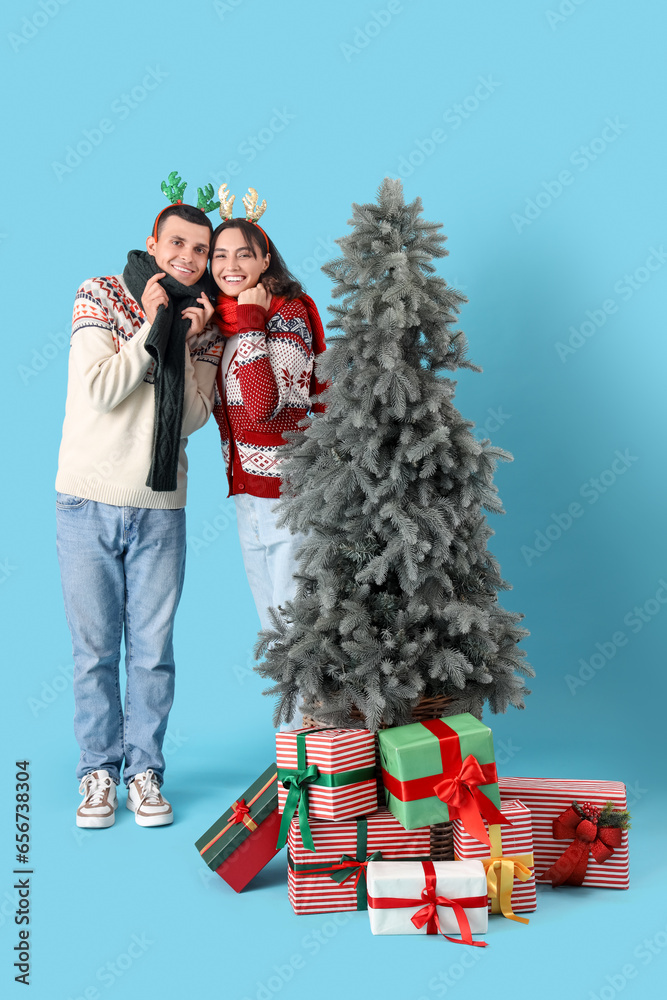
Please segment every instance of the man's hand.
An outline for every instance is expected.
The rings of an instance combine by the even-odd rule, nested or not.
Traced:
[[[182,312],[182,319],[190,319],[190,328],[186,335],[186,342],[200,335],[214,314],[214,308],[207,295],[204,293],[196,300],[201,304],[202,309],[194,306],[186,308]]]
[[[260,281],[255,287],[240,292],[237,300],[239,304],[252,304],[260,306],[268,311],[272,298],[271,294]]]
[[[141,301],[141,305],[149,323],[153,325],[159,305],[168,306],[168,297],[166,291],[159,283],[160,279],[166,276],[166,272],[158,272],[147,281]]]

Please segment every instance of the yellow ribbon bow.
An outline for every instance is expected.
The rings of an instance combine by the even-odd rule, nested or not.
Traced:
[[[515,876],[524,883],[533,875],[528,865],[533,864],[533,854],[524,854],[519,856],[492,857],[481,859],[487,876],[487,884],[488,894],[491,900],[491,913],[501,912],[505,917],[525,924],[529,923],[528,919],[517,916],[512,912],[511,899]]]
[[[500,825],[490,824],[489,829],[492,857],[476,859],[482,862],[487,878],[488,895],[491,901],[491,913],[501,913],[505,917],[525,924],[529,924],[529,919],[520,917],[513,913],[511,899],[515,877],[525,883],[533,874],[528,866],[534,865],[533,852],[510,856],[503,856],[502,834]]]

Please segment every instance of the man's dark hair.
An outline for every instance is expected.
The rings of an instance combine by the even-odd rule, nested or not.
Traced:
[[[174,204],[164,210],[157,221],[157,227],[156,238],[159,238],[165,221],[170,217],[175,216],[193,224],[207,227],[209,231],[209,235],[213,233],[213,227],[211,222],[207,215],[199,209],[193,206],[186,204]]]

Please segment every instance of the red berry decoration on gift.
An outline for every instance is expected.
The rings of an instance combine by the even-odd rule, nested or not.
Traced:
[[[593,842],[597,835],[599,812],[595,815],[596,810],[592,804],[587,802],[581,803],[574,801],[572,806],[574,817],[582,817],[580,821],[575,827],[577,838],[583,842]],[[576,818],[574,820],[576,825]]]
[[[550,880],[553,887],[564,884],[581,885],[585,878],[590,854],[598,864],[604,864],[622,844],[622,831],[629,829],[630,814],[625,810],[615,810],[613,801],[607,802],[602,810],[589,802],[580,803],[573,801],[571,806],[553,820],[553,835],[556,840],[573,840],[570,845],[548,870],[536,878]]]
[[[589,802],[582,802],[572,801],[572,807],[583,820],[587,820],[599,827],[618,827],[622,829],[630,829],[630,814],[626,811],[619,811],[615,810],[613,802],[607,802],[604,808],[598,807]]]
[[[593,823],[597,824],[602,813],[602,809],[593,805],[591,802],[583,802],[581,803],[573,803],[578,809],[585,819],[589,820]]]

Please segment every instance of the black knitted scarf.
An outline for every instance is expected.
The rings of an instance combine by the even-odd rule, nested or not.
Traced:
[[[159,281],[170,299],[167,307],[160,305],[145,344],[146,351],[154,359],[155,413],[152,458],[146,486],[159,492],[176,490],[184,395],[185,337],[191,322],[182,318],[181,311],[191,306],[199,306],[196,300],[205,291],[210,294],[208,275],[206,271],[199,282],[191,286],[185,286],[168,274]],[[153,256],[143,251],[133,250],[128,253],[128,261],[123,273],[124,280],[133,297],[140,303],[147,281],[160,270]]]

